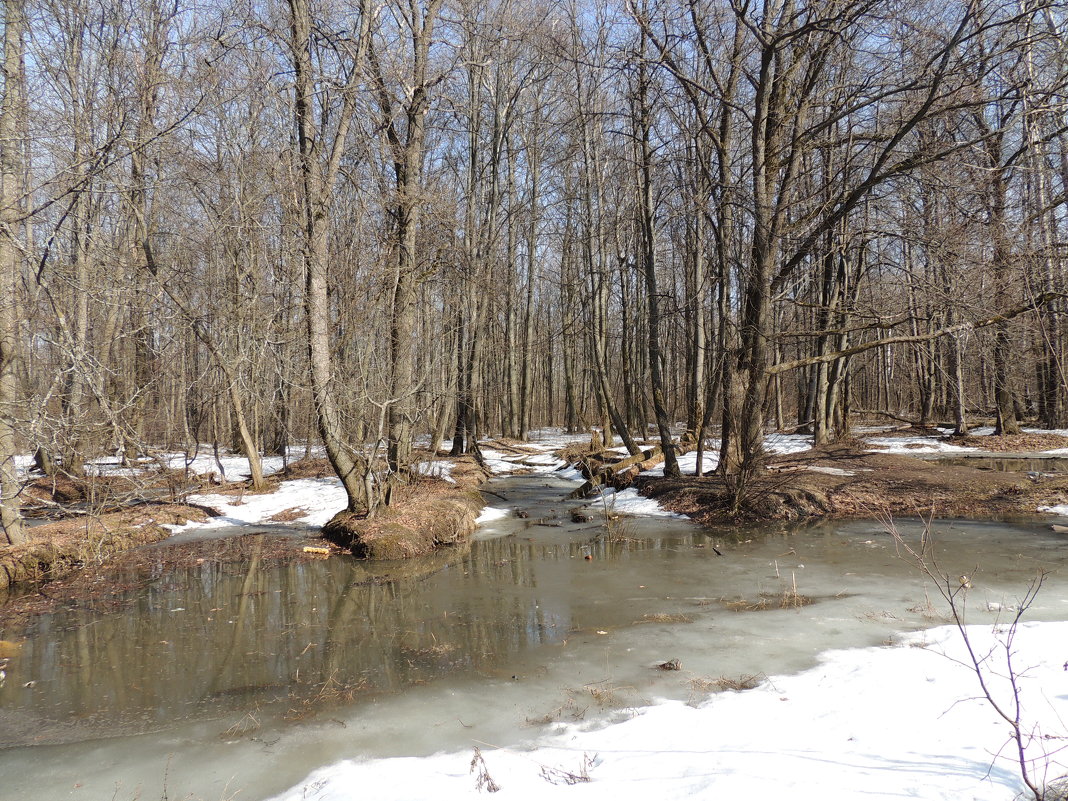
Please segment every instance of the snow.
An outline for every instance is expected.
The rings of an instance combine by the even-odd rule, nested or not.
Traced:
[[[34,467],[34,460],[32,454],[17,454],[14,458],[16,472],[20,479],[24,478],[29,471]]]
[[[457,482],[452,478],[451,473],[455,466],[454,462],[447,460],[437,460],[435,461],[424,461],[417,463],[413,466],[414,472],[421,475],[431,477],[438,478],[454,484]]]
[[[694,475],[696,471],[697,451],[692,451],[677,457],[680,470],[683,475]],[[702,466],[703,472],[707,474],[716,468],[718,464],[718,450],[707,451],[703,453]],[[664,477],[664,467],[662,463],[657,466],[641,473],[641,475]]]
[[[960,633],[952,626],[905,636],[895,646],[825,652],[819,666],[800,674],[769,677],[753,690],[712,694],[696,706],[670,700],[632,711],[630,719],[607,725],[559,725],[555,732],[518,747],[500,748],[473,741],[471,750],[421,758],[351,759],[321,768],[296,787],[276,797],[277,801],[352,801],[359,799],[466,799],[480,797],[471,761],[476,745],[502,799],[582,798],[615,801],[622,798],[693,799],[788,798],[797,801],[919,798],[928,801],[1009,801],[1023,790],[1006,725],[979,696],[976,675],[965,665]],[[1051,781],[1068,772],[1065,753],[1044,757],[1063,743],[1040,735],[1064,735],[1068,699],[1068,672],[1063,669],[1068,622],[1023,624],[1017,632],[1014,660],[1022,673],[1025,725],[1038,727],[1028,755],[1038,760],[1034,770]],[[981,654],[992,653],[994,666],[1002,655],[991,628],[975,626],[968,629]],[[1006,701],[1007,684],[991,674],[993,692]]]
[[[561,468],[554,472],[554,475],[564,480],[573,481],[580,483],[584,482],[586,479],[578,468],[571,466],[567,466]]]
[[[843,476],[855,476],[858,471],[826,466],[811,465],[806,468],[808,472],[814,472],[828,475]],[[863,469],[862,472],[870,472],[870,469]]]
[[[641,495],[636,488],[631,487],[619,491],[607,490],[603,493],[603,503],[614,513],[634,516],[663,517],[685,519],[684,516],[666,510],[655,500]],[[601,507],[602,500],[595,500],[592,506],[596,509]]]
[[[959,453],[980,451],[980,448],[950,444],[929,436],[908,436],[906,437],[868,437],[864,439],[869,445],[878,446],[875,450],[884,453],[901,453],[905,454],[926,453]]]
[[[556,440],[524,445],[525,450],[543,451],[541,453],[507,452],[487,446],[481,447],[481,452],[486,465],[493,475],[502,475],[523,472],[538,474],[552,473],[566,467],[566,462],[551,453],[562,448],[568,443],[564,438]]]
[[[765,449],[772,453],[781,454],[791,454],[810,450],[813,446],[813,439],[811,435],[790,434],[772,433],[765,437]]]
[[[480,525],[508,517],[510,513],[510,509],[488,506],[487,505],[476,519],[476,524]]]
[[[102,458],[86,461],[87,469],[98,475],[131,477],[156,469],[162,464],[169,469],[186,470],[194,474],[209,474],[230,481],[248,478],[250,474],[248,458],[225,451],[220,451],[220,458],[216,461],[211,445],[201,444],[193,455],[182,452],[163,452],[154,457],[142,457],[133,461],[134,467],[123,467],[115,458]],[[288,448],[287,456],[261,456],[261,468],[265,476],[281,471],[287,462],[292,462],[304,457],[304,446]],[[313,454],[322,455],[322,448],[312,448]],[[219,476],[219,463],[226,475]]]
[[[172,532],[176,533],[194,529],[206,529],[237,525],[262,524],[278,513],[295,509],[302,513],[293,520],[287,521],[287,525],[303,524],[315,528],[323,526],[335,514],[347,506],[347,498],[339,480],[335,478],[299,479],[282,482],[276,491],[270,493],[237,495],[197,494],[189,496],[189,501],[211,507],[222,514],[211,519],[206,523],[191,522],[181,526],[170,526]]]

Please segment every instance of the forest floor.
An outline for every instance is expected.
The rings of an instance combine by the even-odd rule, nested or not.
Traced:
[[[694,477],[694,453],[682,458],[683,478],[664,478],[662,467],[649,463],[628,490],[624,481],[603,496],[622,514],[676,513],[710,526],[740,521],[921,516],[996,519],[1031,516],[1041,511],[1068,513],[1068,472],[1003,471],[959,457],[984,453],[1068,455],[1068,435],[1040,431],[996,438],[985,431],[958,439],[937,430],[883,429],[825,447],[811,448],[809,438],[793,435],[771,435],[766,469],[749,480],[736,507],[722,477]],[[68,516],[28,528],[29,542],[18,547],[0,546],[0,595],[9,584],[39,585],[75,572],[75,576],[52,588],[59,594],[92,594],[94,568],[116,563],[135,565],[141,557],[122,552],[165,540],[183,530],[254,525],[265,529],[259,534],[286,534],[266,549],[256,545],[261,559],[278,560],[323,558],[306,547],[323,546],[320,530],[344,504],[344,494],[325,459],[312,457],[277,466],[265,493],[251,493],[245,480],[219,483],[201,476],[200,494],[187,495],[190,472],[159,471],[149,476],[105,475],[82,481],[37,478],[26,489],[27,505],[39,513]],[[581,481],[578,471],[566,465],[560,454],[572,458],[583,450],[580,436],[545,436],[533,444],[498,439],[484,446],[484,469],[469,459],[443,459],[426,452],[418,454],[420,477],[415,487],[369,528],[372,539],[382,531],[433,529],[442,509],[458,510],[464,534],[470,533],[479,504],[470,501],[474,490],[491,474],[554,470],[563,477]],[[178,567],[190,560],[242,558],[241,538],[230,537],[187,543],[175,539],[175,547],[154,550],[149,558]],[[706,471],[715,466],[715,453],[706,454]],[[934,454],[950,459],[925,460],[916,456]]]
[[[670,511],[683,514],[704,525],[735,520],[787,520],[818,516],[838,519],[895,516],[925,516],[994,519],[1034,515],[1038,510],[1068,503],[1068,473],[997,470],[980,462],[971,467],[968,457],[953,459],[954,452],[942,454],[951,458],[923,459],[907,454],[911,445],[918,452],[925,448],[922,442],[909,442],[900,447],[881,445],[890,452],[879,452],[880,445],[867,440],[855,439],[819,448],[783,454],[772,454],[763,473],[751,478],[737,509],[732,509],[728,490],[721,477],[684,478],[638,477],[640,490]],[[1028,454],[1068,449],[1068,438],[1059,434],[1026,433],[1012,436],[987,435],[931,439],[961,449],[959,456],[976,452]],[[915,431],[904,431],[900,438],[915,439]]]
[[[307,457],[291,463],[266,477],[267,488],[258,494],[251,491],[248,480],[226,481],[172,469],[74,479],[62,476],[33,478],[24,489],[24,507],[33,523],[46,517],[50,521],[25,527],[26,541],[16,546],[0,545],[0,618],[7,619],[44,611],[62,598],[99,601],[105,596],[120,596],[129,588],[100,583],[99,575],[129,568],[179,569],[205,560],[223,563],[247,561],[253,551],[259,560],[273,562],[316,559],[348,550],[322,539],[322,528],[346,500],[326,458]],[[385,530],[425,545],[420,553],[429,553],[438,542],[424,542],[423,530],[438,531],[438,540],[445,541],[444,528],[461,532],[451,540],[460,541],[473,531],[482,503],[475,490],[488,476],[470,457],[439,462],[426,452],[417,454],[425,473],[403,491],[400,501],[364,525],[373,540]],[[175,536],[196,529],[210,530],[251,525],[261,529],[251,534],[199,538],[191,541]],[[415,543],[402,555],[416,555]],[[145,550],[141,547],[157,544],[168,547]],[[8,597],[19,602],[3,604]]]

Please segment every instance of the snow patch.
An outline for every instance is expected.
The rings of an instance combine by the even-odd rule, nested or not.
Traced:
[[[168,526],[174,533],[203,528],[215,528],[237,525],[257,525],[270,522],[270,518],[282,512],[296,510],[300,513],[294,520],[286,521],[286,525],[303,524],[317,529],[322,526],[347,505],[347,497],[339,480],[335,478],[317,479],[299,479],[282,482],[275,492],[264,494],[225,495],[213,494],[195,494],[189,496],[189,501],[211,507],[220,513],[219,517],[212,518],[206,523],[191,522],[181,526]]]
[[[656,501],[641,495],[636,488],[631,487],[620,491],[605,491],[604,500],[610,510],[616,513],[636,516],[663,517],[679,519],[686,519],[685,516],[666,510]],[[600,505],[599,501],[594,505]]]
[[[479,525],[508,517],[510,513],[509,509],[496,507],[486,506],[475,520],[476,524]]]
[[[663,801],[700,798],[789,798],[798,801],[863,798],[873,801],[912,798],[934,801],[1007,801],[1024,789],[1005,743],[1005,725],[977,695],[975,675],[958,661],[963,655],[958,631],[949,626],[906,637],[900,646],[826,652],[819,666],[797,675],[771,677],[752,691],[715,693],[698,706],[666,701],[638,710],[631,719],[598,728],[570,724],[523,747],[496,749],[481,743],[484,768],[500,788],[500,799],[571,799],[614,801],[653,794]],[[359,799],[472,799],[481,797],[471,766],[473,750],[425,757],[343,761],[320,769],[275,801],[355,801]],[[1064,733],[1065,676],[1063,643],[1068,641],[1068,622],[1024,624],[1017,633],[1018,664],[1030,667],[1024,681],[1028,720],[1040,722],[1048,734]],[[984,654],[992,642],[990,627],[973,627],[968,631]],[[1053,755],[1048,775],[1052,778],[1068,772],[1067,755]],[[567,781],[568,776],[588,776],[588,781]]]
[[[452,478],[451,473],[455,466],[455,462],[447,460],[436,460],[434,461],[425,461],[417,463],[413,466],[414,471],[419,475],[441,479],[450,483],[456,484],[456,480]]]

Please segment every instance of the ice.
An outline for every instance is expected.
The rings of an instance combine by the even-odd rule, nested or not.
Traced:
[[[896,646],[826,652],[818,667],[798,674],[769,677],[753,690],[715,694],[696,706],[676,701],[656,703],[638,710],[626,721],[590,730],[578,724],[562,725],[557,733],[514,748],[480,747],[481,761],[472,761],[473,749],[418,758],[346,760],[321,768],[275,801],[355,801],[359,799],[464,799],[480,797],[477,781],[481,770],[499,786],[501,799],[583,798],[609,801],[650,796],[658,799],[789,798],[795,801],[920,798],[930,801],[1008,801],[1025,789],[1006,739],[1006,725],[980,696],[956,627],[943,627],[908,636]],[[1026,665],[1027,724],[1054,735],[1063,732],[1066,683],[1062,644],[1068,640],[1068,622],[1046,622],[1021,625],[1015,642],[1017,665]],[[1068,772],[1065,754],[1044,755],[1058,746],[1036,738],[1029,753],[1051,779]],[[1001,653],[991,627],[973,626],[968,631],[980,653]],[[991,690],[1004,702],[1008,688],[995,680]]]

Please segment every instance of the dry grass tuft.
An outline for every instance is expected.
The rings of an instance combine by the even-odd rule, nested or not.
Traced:
[[[644,614],[641,620],[635,621],[636,624],[645,623],[672,624],[692,623],[693,619],[683,614],[675,613],[653,613],[653,614]]]
[[[762,674],[750,674],[734,678],[725,676],[716,678],[698,677],[691,679],[690,684],[693,692],[705,693],[729,690],[739,692],[756,688],[764,678]]]

